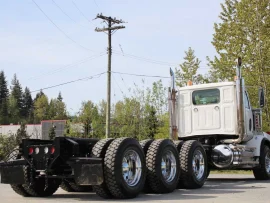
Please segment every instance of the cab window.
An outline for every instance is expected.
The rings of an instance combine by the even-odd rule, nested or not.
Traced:
[[[216,104],[220,102],[220,90],[218,89],[208,89],[206,90],[198,90],[193,92],[192,95],[192,100],[194,105],[201,105]]]

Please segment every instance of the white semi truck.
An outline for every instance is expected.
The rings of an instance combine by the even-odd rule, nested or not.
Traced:
[[[263,90],[259,88],[259,109],[252,109],[241,73],[241,62],[239,58],[237,68],[237,79],[233,82],[228,82],[194,85],[190,85],[175,90],[174,75],[171,70],[172,84],[169,92],[170,126],[171,139],[147,140],[139,141],[133,138],[101,139],[95,139],[64,137],[57,137],[53,140],[24,139],[20,145],[16,159],[0,163],[0,181],[4,184],[10,184],[13,190],[19,195],[29,197],[44,197],[52,195],[56,192],[59,186],[69,192],[88,192],[92,190],[102,198],[134,198],[143,191],[147,193],[168,193],[173,191],[177,188],[184,188],[193,189],[203,187],[211,169],[230,169],[253,170],[255,178],[259,180],[270,180],[270,135],[262,131],[262,109],[265,100]]]
[[[223,82],[207,84],[192,85],[190,80],[187,86],[180,88],[176,91],[174,87],[174,75],[171,70],[172,82],[172,88],[169,95],[171,99],[170,103],[171,127],[171,137],[182,141],[183,143],[180,154],[182,174],[182,179],[186,180],[186,186],[192,186],[189,176],[194,175],[193,181],[194,187],[201,176],[204,181],[203,174],[207,177],[211,169],[215,169],[224,170],[228,169],[235,170],[252,170],[256,179],[261,180],[266,180],[270,179],[270,135],[262,131],[262,110],[265,102],[263,89],[259,88],[258,94],[259,98],[258,102],[259,108],[252,108],[247,89],[244,84],[244,80],[241,74],[241,58],[239,58],[237,65],[237,75],[234,82]],[[200,141],[204,149],[203,152],[200,148],[187,151],[192,154],[186,160],[182,158],[184,151],[194,145],[194,140]]]

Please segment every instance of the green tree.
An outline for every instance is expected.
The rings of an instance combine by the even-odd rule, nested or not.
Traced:
[[[26,87],[24,92],[23,95],[23,110],[22,115],[24,119],[28,121],[32,120],[31,117],[32,117],[33,105],[33,101],[30,91],[28,87]]]
[[[265,0],[257,1],[259,0],[244,0],[240,1],[234,0],[226,0],[224,4],[222,4],[222,11],[220,15],[221,23],[220,23],[214,25],[215,31],[212,43],[217,51],[217,55],[212,59],[208,58],[211,69],[211,74],[214,79],[223,81],[228,80],[232,80],[235,75],[236,58],[241,57],[245,68],[241,69],[245,78],[245,84],[249,86],[261,86],[265,88],[266,106],[264,109],[264,123],[268,125],[270,122],[270,115],[268,101],[270,101],[270,97],[269,88],[270,82],[267,77],[270,73],[270,42],[269,38],[270,32],[269,28],[270,22],[269,1]],[[258,99],[257,88],[251,88],[249,91],[252,105],[256,108]],[[265,129],[268,126],[264,126]]]
[[[34,113],[35,123],[39,123],[42,120],[48,119],[49,114],[49,110],[48,97],[45,95],[43,95],[39,97],[38,98],[34,103]]]
[[[82,106],[80,110],[79,117],[79,121],[83,124],[84,132],[84,137],[93,136],[93,124],[95,120],[98,116],[98,109],[96,105],[91,101],[85,101],[87,102],[82,102]]]
[[[21,85],[18,79],[17,78],[16,74],[15,73],[11,83],[11,95],[15,100],[17,104],[17,106],[19,113],[19,121],[22,116],[23,112],[23,93]]]
[[[8,103],[9,91],[7,85],[7,81],[5,75],[3,71],[1,71],[0,74],[0,124],[7,124],[9,123],[8,106],[9,105]]]
[[[20,120],[20,111],[18,107],[18,103],[16,99],[13,95],[10,95],[8,102],[9,102],[8,104],[9,118],[9,122],[14,124],[18,124]]]
[[[175,72],[176,78],[176,85],[180,87],[182,87],[186,85],[186,84],[189,80],[193,81],[194,76],[196,76],[197,72],[198,69],[200,64],[200,60],[195,56],[195,52],[190,46],[187,52],[186,50],[185,53],[184,62],[181,64],[179,70],[177,67]]]
[[[16,144],[19,145],[22,141],[24,139],[30,138],[30,135],[29,137],[26,130],[26,126],[25,123],[21,123],[20,127],[17,131],[16,138]]]
[[[40,92],[37,93],[35,98],[34,101],[34,102],[38,100],[37,99],[44,95],[45,95],[41,89]]]
[[[159,123],[158,124],[158,119],[156,113],[156,109],[152,106],[150,106],[148,111],[147,112],[144,120],[146,128],[147,136],[149,138],[154,139],[156,134],[157,134],[158,125]]]
[[[60,91],[57,98],[58,101],[62,102],[63,100],[63,98]]]
[[[49,119],[58,120],[66,119],[67,117],[67,115],[66,106],[64,102],[57,99],[51,99],[49,106]]]
[[[169,113],[167,113],[163,114],[160,118],[160,120],[156,135],[155,136],[156,140],[157,139],[169,138],[169,132],[170,126],[169,117]]]
[[[53,122],[52,125],[49,130],[49,138],[50,140],[54,140],[55,136],[56,138],[56,134],[55,130],[56,126],[54,126]]]

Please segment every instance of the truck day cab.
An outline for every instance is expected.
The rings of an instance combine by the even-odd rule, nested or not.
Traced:
[[[57,137],[53,140],[24,139],[20,145],[18,153],[15,160],[9,160],[0,163],[1,183],[10,185],[17,194],[28,197],[46,197],[54,194],[59,187],[69,192],[88,192],[93,190],[102,198],[133,198],[142,192],[149,193],[168,193],[173,191],[177,188],[195,189],[203,186],[209,174],[210,170],[215,169],[253,170],[255,178],[259,180],[270,180],[270,135],[262,131],[262,109],[252,109],[241,73],[241,61],[239,59],[237,69],[237,81],[196,85],[190,85],[176,90],[174,86],[174,75],[171,70],[172,86],[169,91],[170,127],[171,139],[148,140],[138,141],[132,138],[87,139],[64,137]],[[260,108],[264,106],[264,93],[260,88],[259,95]]]

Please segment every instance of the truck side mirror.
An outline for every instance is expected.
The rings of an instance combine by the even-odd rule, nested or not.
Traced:
[[[261,108],[263,108],[265,104],[265,102],[264,91],[262,87],[260,87],[259,90],[259,104]]]

